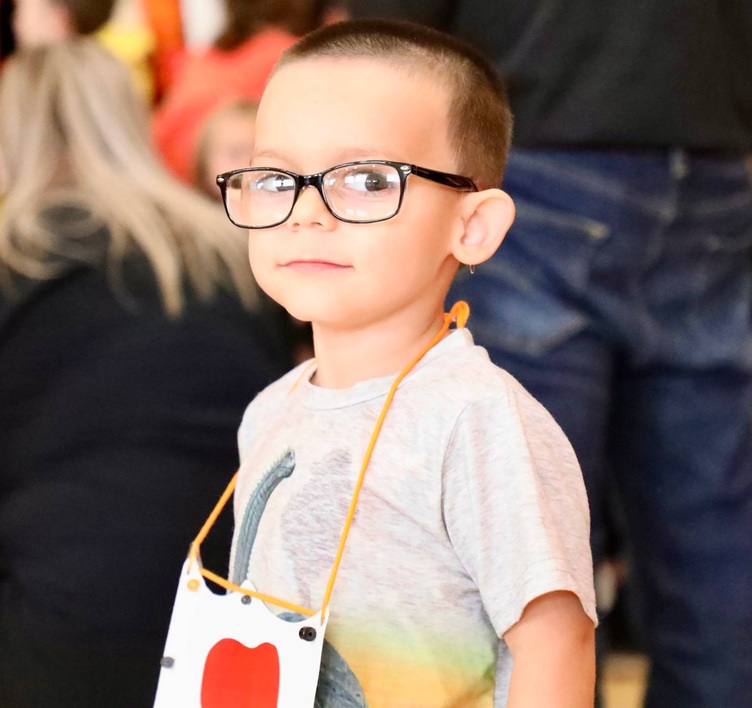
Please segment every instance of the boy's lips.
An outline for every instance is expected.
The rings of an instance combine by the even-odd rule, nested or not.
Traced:
[[[313,271],[332,270],[341,270],[351,268],[350,265],[335,262],[324,259],[312,258],[310,259],[295,259],[281,264],[283,268],[289,268],[295,270]]]

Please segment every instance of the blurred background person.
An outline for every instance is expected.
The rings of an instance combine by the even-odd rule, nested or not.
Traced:
[[[167,165],[178,177],[187,182],[191,180],[191,157],[195,152],[200,127],[210,114],[227,103],[239,99],[258,101],[269,74],[284,50],[300,36],[323,23],[339,18],[333,3],[326,0],[225,0],[226,23],[223,31],[211,47],[188,54],[154,115],[153,132],[155,142]]]
[[[96,33],[95,38],[127,66],[138,92],[150,106],[156,99],[155,55],[157,48],[154,29],[149,25],[145,11],[146,0],[116,0],[115,4],[108,20]]]
[[[221,203],[221,194],[217,184],[217,175],[231,170],[249,166],[255,142],[255,127],[258,102],[241,99],[227,104],[210,114],[200,128],[194,157],[193,174],[193,183],[202,192]]]
[[[255,125],[258,103],[240,98],[212,112],[200,128],[193,168],[193,184],[200,191],[221,203],[221,193],[217,184],[217,175],[250,164],[255,141]],[[280,318],[280,328],[288,334],[287,348],[292,351],[295,364],[313,357],[311,326],[290,317],[281,307],[269,301],[269,310]]]
[[[630,550],[630,594],[634,598],[640,638],[652,663],[645,701],[651,707],[701,708],[752,705],[752,440],[749,429],[752,406],[752,183],[748,158],[752,148],[752,4],[747,0],[709,0],[699,3],[550,0],[473,0],[350,0],[353,16],[386,16],[423,22],[462,35],[493,58],[508,82],[516,132],[503,186],[518,206],[515,223],[493,260],[459,282],[451,297],[469,301],[476,340],[548,408],[573,443],[585,475],[591,505],[593,556],[602,560],[607,541],[606,496],[614,487]]]
[[[123,66],[91,39],[77,39],[17,52],[4,65],[0,78],[0,700],[2,708],[136,708],[152,704],[177,578],[189,545],[237,466],[236,431],[247,401],[291,365],[276,320],[261,309],[247,261],[245,233],[228,226],[219,206],[172,179],[150,148],[147,115]],[[205,565],[225,573],[231,532],[229,516],[204,552]]]
[[[153,33],[146,23],[141,0],[6,0],[12,7],[12,24],[14,44],[20,48],[42,46],[76,37],[93,36],[128,66],[137,89],[148,103],[154,99],[154,78],[151,64],[154,47]]]
[[[13,15],[12,24],[16,45],[20,48],[25,48],[46,45],[77,36],[92,35],[104,26],[111,16],[116,0],[13,0]]]

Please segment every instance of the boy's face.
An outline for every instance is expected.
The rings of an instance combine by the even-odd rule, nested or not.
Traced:
[[[73,31],[67,9],[55,0],[16,0],[12,19],[14,36],[19,46],[23,48],[50,44],[64,40],[72,35]]]
[[[415,312],[420,318],[440,307],[457,266],[449,245],[452,237],[463,229],[458,209],[463,194],[411,174],[399,214],[389,220],[365,225],[341,222],[329,213],[315,187],[304,188],[287,222],[276,227],[249,232],[249,255],[253,271],[261,287],[298,319],[347,330],[364,327]],[[447,172],[457,172],[447,137],[447,97],[445,89],[423,73],[408,73],[376,59],[315,59],[299,60],[281,68],[268,83],[257,117],[256,142],[252,166],[284,168],[307,176],[349,161],[375,159],[400,161]]]

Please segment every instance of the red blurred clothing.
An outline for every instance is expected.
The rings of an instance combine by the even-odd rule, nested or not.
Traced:
[[[296,37],[280,29],[269,29],[258,33],[233,51],[221,51],[212,47],[197,55],[188,56],[161,104],[155,111],[153,122],[153,134],[156,147],[171,170],[184,181],[190,182],[195,148],[201,126],[210,113],[225,104],[239,98],[258,100],[273,67],[287,47],[294,43]]]

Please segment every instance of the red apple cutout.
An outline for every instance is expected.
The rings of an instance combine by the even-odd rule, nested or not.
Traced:
[[[206,658],[201,690],[201,708],[277,708],[278,703],[280,670],[278,653],[276,647],[269,643],[264,643],[254,648],[250,648],[233,639],[222,639],[213,646]]]

